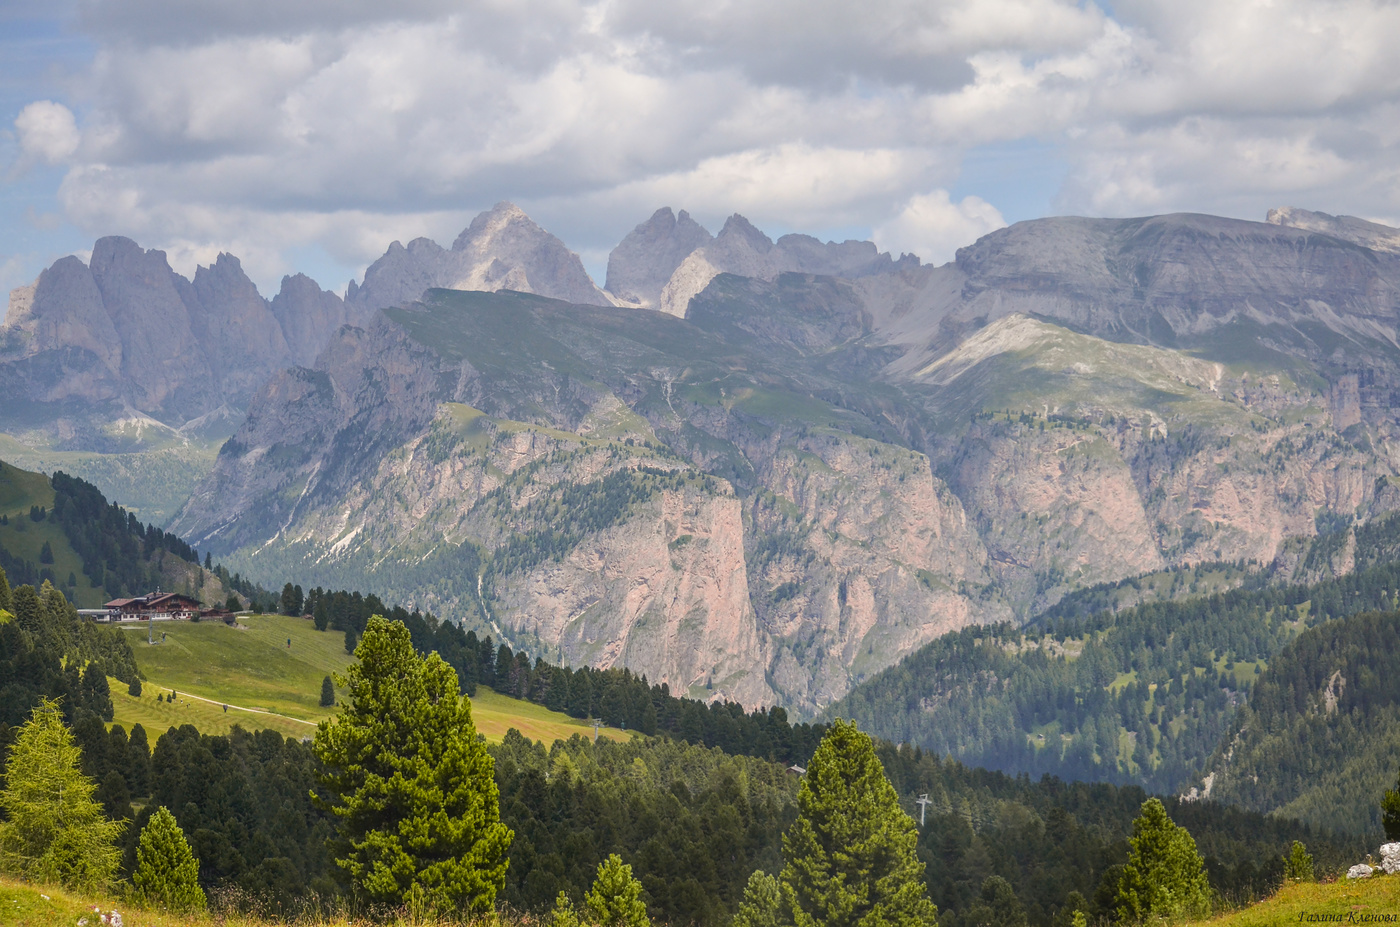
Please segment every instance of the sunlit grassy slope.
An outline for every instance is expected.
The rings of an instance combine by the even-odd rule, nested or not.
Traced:
[[[274,729],[288,736],[304,737],[314,733],[314,724],[335,712],[318,705],[323,678],[344,671],[353,660],[345,651],[343,633],[316,631],[311,622],[298,618],[267,615],[239,617],[239,628],[219,622],[157,622],[154,634],[164,643],[148,644],[146,624],[125,629],[146,679],[140,698],[129,696],[125,685],[112,680],[115,722],[127,727],[140,722],[151,735],[188,722],[206,733],[225,733],[236,723],[247,729]],[[496,742],[513,726],[530,739],[548,742],[593,730],[579,720],[481,687],[473,700],[473,717],[479,732]],[[174,691],[178,698],[173,704],[155,699]],[[624,736],[618,731],[607,731],[608,736]]]
[[[1303,923],[1386,923],[1386,919],[1377,915],[1400,918],[1400,875],[1374,877],[1362,880],[1340,880],[1329,883],[1311,883],[1286,886],[1273,896],[1257,904],[1203,921],[1191,923],[1214,927],[1272,927],[1276,925]]]

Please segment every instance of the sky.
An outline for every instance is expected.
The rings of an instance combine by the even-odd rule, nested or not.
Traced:
[[[1054,0],[674,0],[293,0],[0,0],[0,288],[25,285],[58,256],[87,253],[98,236],[119,234],[164,251],[183,274],[229,251],[269,297],[284,274],[303,271],[338,293],[393,241],[427,236],[447,245],[476,213],[509,199],[576,250],[601,284],[610,248],[661,205],[687,210],[713,232],[735,211],[772,235],[799,230],[825,239],[872,238],[883,249],[941,264],[978,237],[1011,222],[1062,214],[1117,217],[1190,210],[1262,221],[1269,207],[1289,205],[1400,225],[1400,4],[1392,0],[1121,0],[1108,4]]]

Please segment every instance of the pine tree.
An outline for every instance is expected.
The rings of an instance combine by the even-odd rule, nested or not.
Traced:
[[[12,600],[12,593],[8,578],[3,568],[0,566],[0,612],[13,613],[14,608]]]
[[[887,779],[870,737],[857,729],[854,723],[837,719],[828,730],[810,762],[798,793],[798,817],[782,841],[786,864],[780,877],[785,913],[796,927],[919,927],[936,924],[936,908],[925,895],[924,865],[916,856],[917,831],[913,820],[900,808],[897,794]]]
[[[645,904],[641,899],[642,885],[633,875],[631,866],[624,863],[617,854],[610,854],[608,858],[600,864],[592,887],[585,897],[588,924],[598,927],[646,927],[649,923]]]
[[[1395,788],[1386,790],[1381,799],[1382,822],[1387,841],[1395,841],[1400,840],[1400,776],[1397,776]]]
[[[0,794],[0,804],[8,819],[0,823],[0,868],[39,882],[58,883],[73,889],[94,890],[104,887],[113,877],[121,858],[116,843],[126,824],[107,820],[94,796],[97,785],[80,771],[81,752],[62,721],[57,703],[46,698],[33,710],[29,721],[22,725],[9,754],[5,789]]]
[[[174,816],[162,805],[154,813],[141,833],[137,850],[137,864],[132,880],[136,896],[141,902],[167,910],[182,912],[202,910],[206,907],[206,898],[198,882],[198,862]]]
[[[1286,881],[1303,882],[1312,882],[1315,878],[1313,860],[1302,842],[1294,840],[1291,846],[1289,856],[1285,858],[1285,877]]]
[[[554,906],[546,921],[548,927],[581,927],[581,921],[575,908],[565,892],[559,891]]]
[[[341,836],[333,848],[335,861],[357,900],[401,905],[412,891],[433,911],[489,912],[497,892],[503,887],[513,832],[499,821],[499,794],[493,776],[493,760],[477,737],[468,700],[459,696],[456,672],[435,653],[423,660],[415,652],[405,625],[372,616],[356,651],[357,659],[340,682],[347,694],[337,718],[319,725],[313,749],[323,765],[322,784],[333,797],[330,809],[342,819]]]
[[[335,705],[335,695],[333,682],[330,676],[324,677],[321,689],[320,704],[323,707],[331,707]]]
[[[777,879],[760,870],[752,873],[747,883],[742,901],[732,920],[732,927],[779,927],[781,908],[781,892]]]
[[[1211,907],[1211,892],[1202,859],[1189,832],[1172,822],[1159,798],[1149,798],[1142,806],[1140,816],[1134,820],[1128,860],[1121,875],[1115,900],[1115,910],[1120,921],[1133,922],[1154,918],[1173,918],[1204,915]]]

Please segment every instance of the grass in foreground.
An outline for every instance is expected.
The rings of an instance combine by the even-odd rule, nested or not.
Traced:
[[[315,723],[332,716],[336,710],[318,705],[323,677],[344,671],[353,660],[344,650],[344,635],[336,631],[319,632],[305,619],[274,615],[239,617],[239,628],[219,622],[157,622],[155,635],[165,635],[165,643],[148,645],[146,624],[126,628],[139,667],[146,677],[140,698],[128,695],[125,684],[110,679],[115,721],[127,729],[139,722],[152,738],[174,726],[191,724],[205,734],[225,734],[236,724],[248,730],[271,729],[297,739],[314,735]],[[480,687],[472,700],[474,725],[491,742],[499,742],[512,726],[529,738],[549,744],[579,734],[592,735],[592,726],[563,714]],[[606,728],[600,735],[618,739],[632,734]],[[174,704],[155,700],[172,690],[180,696]],[[212,704],[189,696],[212,700]]]
[[[1292,923],[1383,923],[1400,921],[1400,875],[1386,876],[1382,875],[1360,880],[1339,879],[1329,883],[1308,883],[1287,885],[1274,895],[1252,906],[1195,923],[1217,927],[1264,927]]]
[[[266,918],[226,913],[170,914],[144,909],[114,897],[77,895],[55,887],[33,885],[5,876],[0,876],[0,923],[9,927],[75,927],[80,918],[86,918],[89,927],[100,927],[99,915],[94,913],[93,906],[100,906],[102,914],[116,910],[121,915],[123,927],[267,927],[272,924],[293,924],[310,927],[403,927],[413,922],[402,916],[373,921],[336,913],[290,918],[271,916]],[[416,927],[440,927],[434,921],[417,922]],[[502,918],[498,925],[516,920]]]

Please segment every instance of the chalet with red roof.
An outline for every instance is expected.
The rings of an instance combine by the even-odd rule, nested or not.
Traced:
[[[202,603],[188,596],[176,593],[157,592],[134,598],[118,598],[104,604],[101,610],[93,610],[93,617],[111,621],[182,620],[187,620],[201,615]]]

